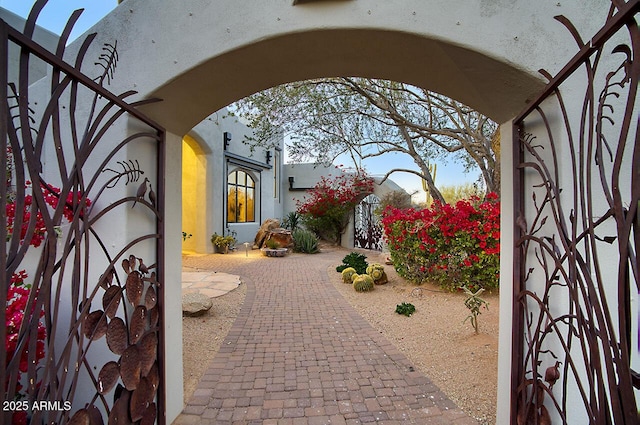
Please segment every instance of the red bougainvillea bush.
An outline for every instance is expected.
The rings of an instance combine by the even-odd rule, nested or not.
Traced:
[[[38,293],[32,295],[31,285],[26,282],[28,275],[25,269],[13,274],[8,288],[5,315],[6,340],[5,338],[6,362],[5,368],[18,362],[18,370],[16,380],[18,398],[25,397],[22,393],[22,374],[27,372],[30,360],[36,365],[45,357],[45,341],[47,333],[44,323],[44,311],[41,307],[37,312],[33,303]],[[34,247],[41,246],[46,237],[46,228],[42,213],[33,207],[34,201],[32,184],[27,182],[25,194],[21,202],[15,200],[5,203],[6,218],[7,240],[11,240],[15,232],[21,244],[26,243]],[[91,200],[84,198],[80,192],[69,192],[62,210],[62,216],[71,223],[76,213],[81,217],[86,209],[91,205]],[[59,188],[48,185],[42,184],[39,187],[43,199],[49,207],[56,209],[61,200]],[[12,425],[20,425],[28,423],[26,410],[19,410],[14,413],[12,420]],[[34,334],[25,331],[22,327],[30,326],[37,321],[37,329],[35,333],[35,345],[30,341]],[[28,334],[32,335],[25,341],[19,341],[20,337]],[[9,380],[5,384],[5,389],[9,386]],[[34,227],[30,227],[31,222],[35,223]],[[29,352],[35,348],[34,354]],[[31,307],[28,306],[31,298]],[[29,228],[33,229],[30,234]]]
[[[35,217],[32,211],[33,198],[32,194],[25,194],[23,201],[22,216],[20,220],[20,242],[23,243],[28,231],[31,220],[35,220],[35,226],[29,244],[34,247],[39,247],[45,238],[46,232],[46,228],[42,214],[40,211],[35,212]],[[63,215],[67,221],[72,222],[75,210],[82,216],[84,208],[79,208],[79,204],[83,198],[81,192],[69,192],[62,212]],[[7,237],[11,238],[14,231],[14,225],[18,218],[16,214],[19,202],[15,200],[7,203],[5,208],[6,212],[6,221]],[[60,189],[53,186],[41,184],[40,187],[45,202],[54,209],[57,208],[60,198]],[[91,205],[91,201],[85,197],[84,202],[86,209]],[[31,189],[31,182],[27,182],[27,190]]]
[[[33,319],[38,321],[35,345],[35,356],[31,356],[36,365],[45,357],[45,347],[46,329],[43,322],[44,312],[41,308],[37,313],[33,307],[28,311],[27,306],[31,289],[24,281],[28,276],[25,270],[13,274],[8,288],[5,321],[6,333],[5,348],[7,356],[5,368],[12,361],[19,361],[19,370],[17,378],[17,389],[19,394],[21,390],[21,374],[27,372],[29,366],[30,350],[30,341],[23,345],[23,349],[18,353],[18,340],[21,326],[27,326]],[[27,425],[27,412],[23,410],[18,410],[13,414],[12,425]]]
[[[400,275],[416,283],[431,281],[453,291],[465,286],[474,292],[481,287],[490,290],[498,287],[499,275],[500,229],[500,205],[496,193],[489,193],[484,200],[474,197],[459,201],[454,205],[435,202],[430,208],[419,210],[409,209],[405,210],[393,209],[385,210],[382,222],[394,265]]]
[[[364,196],[373,192],[373,179],[363,174],[343,174],[335,177],[329,176],[321,178],[314,188],[308,191],[304,201],[297,202],[297,211],[301,214],[304,225],[324,239],[338,243],[348,223],[351,212]]]

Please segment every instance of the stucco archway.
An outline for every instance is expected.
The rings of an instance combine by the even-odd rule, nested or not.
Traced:
[[[209,114],[248,94],[286,82],[326,76],[353,75],[402,81],[436,91],[461,101],[502,123],[509,122],[544,85],[536,70],[543,68],[554,74],[575,51],[573,43],[561,26],[553,23],[552,17],[560,13],[567,15],[589,35],[600,26],[600,16],[605,16],[608,5],[600,0],[592,0],[566,5],[554,2],[540,3],[527,0],[475,0],[455,8],[448,0],[360,1],[354,0],[311,2],[293,7],[291,0],[265,0],[258,6],[248,7],[239,2],[194,0],[158,5],[144,0],[127,0],[94,28],[99,35],[96,45],[117,39],[120,47],[118,77],[110,88],[117,93],[134,87],[142,97],[160,97],[162,102],[146,106],[145,111],[169,130],[167,149],[167,222],[179,222],[180,190],[180,153],[182,136]],[[181,410],[181,396],[168,401],[167,418],[173,418]],[[180,241],[168,240],[166,253],[179,259]],[[180,361],[179,347],[167,347],[167,358]],[[180,312],[167,305],[167,321],[178,318]],[[180,329],[168,329],[168,340],[180,339]],[[174,267],[166,281],[179,280],[179,267]],[[166,377],[169,385],[182,377],[174,371]],[[503,135],[503,145],[509,145],[509,135]],[[503,166],[509,170],[512,164],[505,159]]]
[[[554,74],[573,53],[573,44],[562,27],[553,23],[552,17],[563,12],[588,31],[599,27],[598,19],[608,6],[596,0],[589,0],[579,5],[538,4],[524,0],[475,0],[460,8],[442,0],[406,0],[400,4],[379,0],[363,2],[354,0],[308,2],[293,7],[290,0],[268,0],[253,8],[221,0],[206,2],[192,0],[159,8],[142,0],[127,0],[97,25],[98,43],[118,39],[119,48],[118,78],[112,82],[112,88],[134,88],[144,97],[158,96],[164,101],[144,109],[174,134],[183,135],[209,114],[244,96],[281,83],[317,77],[343,75],[367,76],[407,82],[439,92],[463,102],[500,122],[511,119],[545,84],[537,71],[543,67]]]

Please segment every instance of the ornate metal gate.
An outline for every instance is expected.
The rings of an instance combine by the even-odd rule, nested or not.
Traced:
[[[383,232],[381,223],[375,211],[380,205],[380,200],[375,194],[370,194],[363,199],[355,208],[354,233],[354,246],[361,248],[382,251]]]
[[[63,61],[67,38],[81,11],[72,14],[54,54],[32,41],[37,18],[47,0],[36,1],[22,34],[0,20],[0,137],[5,141],[0,166],[5,172],[5,182],[0,187],[1,213],[6,225],[1,228],[0,260],[5,271],[0,283],[0,331],[0,339],[7,349],[0,350],[0,384],[4,385],[0,423],[51,424],[164,423],[162,283],[163,276],[164,130],[135,108],[150,101],[128,103],[124,100],[136,92],[114,95],[105,88],[117,73],[117,43],[107,44],[90,60],[95,63],[95,75],[89,77],[79,71],[96,35],[89,35],[79,49],[73,66]],[[47,67],[46,77],[30,85],[30,73],[37,62]],[[20,64],[15,81],[9,81],[10,52],[16,52]]]
[[[640,38],[635,18],[640,9],[640,1],[613,0],[605,25],[592,39],[585,42],[566,17],[556,17],[573,35],[580,51],[555,78],[545,73],[550,80],[545,92],[516,119],[514,127],[515,201],[514,336],[512,375],[512,424],[586,423],[593,424],[638,424],[638,395],[633,388],[640,388],[638,369],[640,347],[638,341],[638,299],[640,280],[637,254],[640,247],[640,131],[638,124],[637,84],[640,73]],[[565,89],[582,95],[563,96]]]

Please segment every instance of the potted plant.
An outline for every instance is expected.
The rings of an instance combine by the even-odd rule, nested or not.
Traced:
[[[214,252],[223,254],[228,253],[229,247],[236,244],[236,240],[232,235],[224,236],[219,235],[216,233],[214,233],[211,238],[211,241],[214,248]]]
[[[285,256],[287,252],[287,248],[281,248],[279,243],[274,240],[270,239],[265,242],[265,247],[261,248],[263,255],[270,257],[281,257]]]

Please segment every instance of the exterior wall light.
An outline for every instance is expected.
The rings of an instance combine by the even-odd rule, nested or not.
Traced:
[[[224,150],[228,150],[227,149],[232,138],[232,136],[230,132],[224,132],[223,135]]]

